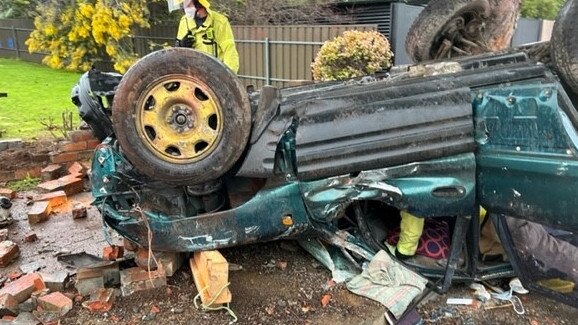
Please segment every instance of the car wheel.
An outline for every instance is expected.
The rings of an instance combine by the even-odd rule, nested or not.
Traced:
[[[509,46],[517,19],[521,0],[432,0],[422,11],[412,25],[407,35],[405,44],[407,53],[416,63],[428,60],[441,59],[464,55],[469,55],[504,49]]]
[[[171,48],[152,53],[144,57],[131,67],[123,77],[115,94],[113,105],[114,130],[122,151],[137,170],[153,179],[179,185],[190,185],[203,183],[223,176],[237,161],[241,155],[247,142],[250,131],[251,112],[248,97],[243,86],[235,75],[216,59],[191,49],[179,48]]]
[[[569,0],[561,9],[557,17],[553,30],[552,39],[550,43],[552,59],[556,69],[563,79],[576,95],[578,92],[578,25],[575,23],[578,16],[578,2],[575,0]]]

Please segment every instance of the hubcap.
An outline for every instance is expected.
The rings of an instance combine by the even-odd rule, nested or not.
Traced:
[[[221,138],[223,130],[223,122],[222,109],[214,93],[205,83],[191,76],[181,75],[169,75],[151,84],[139,99],[137,104],[136,125],[139,134],[148,149],[159,158],[174,163],[186,164],[201,160],[215,150]]]

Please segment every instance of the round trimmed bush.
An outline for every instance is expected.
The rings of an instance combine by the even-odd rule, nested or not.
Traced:
[[[326,81],[333,80],[342,80],[372,74],[390,67],[393,55],[390,49],[390,45],[387,39],[381,34],[375,31],[345,31],[343,35],[326,42],[321,48],[312,64],[312,72],[314,80]]]

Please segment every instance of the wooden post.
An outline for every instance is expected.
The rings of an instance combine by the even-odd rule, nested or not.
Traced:
[[[199,293],[203,305],[208,305],[212,306],[219,305],[231,302],[232,296],[228,286],[228,263],[219,251],[203,251],[201,252],[195,252],[192,258],[190,258],[190,265],[196,287]]]

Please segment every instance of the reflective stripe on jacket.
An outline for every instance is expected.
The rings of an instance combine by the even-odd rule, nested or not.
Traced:
[[[228,19],[223,15],[214,11],[207,9],[208,14],[205,21],[201,26],[197,27],[194,19],[184,16],[181,18],[177,34],[177,39],[182,40],[190,29],[195,39],[193,48],[202,52],[215,56],[236,74],[239,69],[239,56],[235,46],[233,33]]]

